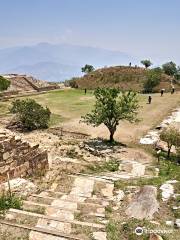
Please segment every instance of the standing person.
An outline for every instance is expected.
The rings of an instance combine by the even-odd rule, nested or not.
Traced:
[[[148,98],[148,103],[151,104],[152,98],[150,95]]]
[[[161,89],[161,97],[162,97],[164,93],[164,89]]]
[[[87,92],[87,91],[86,87],[85,90],[85,96]]]
[[[174,95],[175,89],[173,85],[171,92],[172,95],[173,93]]]

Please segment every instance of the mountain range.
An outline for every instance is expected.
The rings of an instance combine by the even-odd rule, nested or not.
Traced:
[[[127,64],[130,62],[134,63],[138,61],[133,57],[128,54],[118,51],[114,51],[100,48],[92,47],[80,46],[68,44],[58,44],[41,43],[31,46],[25,46],[15,47],[0,49],[0,73],[3,74],[11,73],[26,74],[32,75],[37,78],[44,80],[56,82],[60,82],[73,77],[82,76],[81,67],[87,64],[91,64],[96,68],[100,67]]]

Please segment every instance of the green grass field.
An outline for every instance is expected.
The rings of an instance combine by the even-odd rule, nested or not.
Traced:
[[[85,95],[83,90],[67,89],[65,90],[61,90],[48,92],[44,94],[36,95],[30,97],[34,99],[39,103],[50,108],[52,114],[50,126],[60,125],[71,126],[71,129],[75,129],[82,132],[89,133],[94,131],[101,137],[107,137],[108,133],[104,127],[100,126],[99,128],[95,129],[88,126],[87,128],[83,125],[78,123],[81,116],[89,112],[92,108],[95,100],[92,91],[88,91],[86,95]],[[139,99],[141,107],[139,111],[139,118],[142,120],[138,123],[132,124],[126,122],[122,122],[118,128],[115,136],[117,140],[121,139],[125,142],[134,141],[138,138],[157,125],[174,109],[180,105],[180,92],[173,94],[172,96],[169,92],[162,97],[160,97],[160,94],[152,94],[152,105],[147,104],[148,95],[139,95]],[[8,114],[12,99],[9,101],[0,103],[0,117],[3,117]]]
[[[83,115],[91,109],[93,105],[94,100],[93,93],[89,91],[85,96],[84,91],[80,90],[75,90],[71,89],[73,90],[65,90],[53,91],[43,94],[32,96],[26,98],[32,98],[36,100],[36,101],[44,106],[47,106],[51,111],[53,113],[52,118],[52,123],[58,123],[58,121],[63,122],[76,118],[78,118],[82,115]],[[0,103],[0,117],[1,117],[9,113],[9,109],[13,100],[8,101]]]

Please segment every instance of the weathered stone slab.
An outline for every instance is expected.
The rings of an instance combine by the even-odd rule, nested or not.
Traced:
[[[91,197],[92,192],[94,187],[94,181],[93,179],[89,179],[80,177],[76,177],[78,178],[75,178],[72,190],[71,190],[70,194],[75,195],[81,195],[87,197]]]
[[[157,212],[158,212],[159,206],[159,204],[156,198],[157,198],[157,190],[155,187],[151,186],[145,186],[140,189],[140,190],[134,197],[131,201],[127,209],[126,208],[126,213],[128,217],[132,217],[138,219],[152,219],[154,214]]]
[[[96,240],[106,240],[107,239],[106,236],[107,236],[106,232],[93,232],[93,238]]]

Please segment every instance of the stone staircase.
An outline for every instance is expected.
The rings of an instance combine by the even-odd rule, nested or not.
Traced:
[[[49,189],[47,189],[38,194],[33,194],[23,201],[23,205],[21,210],[11,209],[7,212],[5,219],[0,220],[0,224],[9,226],[15,229],[22,229],[28,233],[28,240],[45,240],[43,239],[51,240],[72,239],[91,240],[107,240],[106,231],[106,225],[108,221],[106,218],[106,208],[114,199],[113,193],[114,189],[114,181],[120,180],[133,179],[139,177],[150,177],[145,174],[145,165],[134,161],[123,161],[118,172],[105,172],[98,175],[90,174],[70,174],[65,177],[69,179],[70,186],[67,189],[62,191],[63,182],[54,182]]]
[[[70,192],[59,192],[54,189],[50,189],[39,194],[30,195],[26,201],[23,201],[23,205],[21,210],[11,209],[6,213],[5,219],[0,220],[0,224],[18,229],[20,228],[28,232],[29,240],[53,240],[70,239],[87,240],[91,239],[104,240],[106,239],[105,224],[104,222],[105,218],[105,207],[108,206],[113,197],[113,190],[114,186],[113,182],[101,179],[80,175],[78,176],[72,175],[73,183]]]

